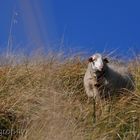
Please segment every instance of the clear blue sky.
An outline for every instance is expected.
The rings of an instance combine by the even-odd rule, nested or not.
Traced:
[[[140,50],[140,0],[76,0],[1,0],[0,9],[0,45],[1,49],[7,46],[7,42],[10,32],[10,28],[11,20],[13,24],[11,32],[12,44],[13,48],[29,47],[30,45],[35,43],[37,47],[38,46],[47,46],[59,47],[64,45],[66,48],[77,49],[81,51],[99,51],[116,49],[120,50],[124,53],[128,52],[129,47],[135,50]],[[13,20],[12,19],[13,14],[15,16]]]

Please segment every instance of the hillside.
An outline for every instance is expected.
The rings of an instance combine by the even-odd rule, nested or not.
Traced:
[[[136,140],[140,139],[140,66],[138,58],[129,64],[129,67],[135,79],[136,85],[136,89],[133,93],[129,92],[125,93],[119,97],[116,97],[111,100],[102,100],[98,106],[96,106],[96,123],[93,117],[93,107],[92,100],[88,102],[83,86],[83,77],[87,66],[87,62],[77,57],[62,59],[61,56],[49,55],[45,57],[23,58],[22,62],[15,64],[14,60],[7,64],[2,65],[0,68],[0,105],[1,109],[0,114],[0,139],[4,139],[33,140],[82,140]]]

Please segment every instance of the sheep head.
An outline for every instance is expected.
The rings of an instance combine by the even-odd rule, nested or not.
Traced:
[[[103,71],[103,70],[107,63],[109,63],[108,59],[107,58],[103,58],[103,56],[101,54],[97,53],[93,55],[88,59],[89,63],[91,63],[92,69],[95,71],[101,71],[99,72]]]

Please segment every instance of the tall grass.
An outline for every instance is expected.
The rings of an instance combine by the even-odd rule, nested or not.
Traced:
[[[1,134],[0,138],[3,139],[38,140],[80,140],[129,140],[136,140],[140,139],[140,68],[139,60],[134,60],[134,62],[129,64],[130,69],[135,78],[136,84],[136,89],[133,93],[127,92],[119,97],[116,97],[111,100],[102,100],[96,107],[96,123],[93,123],[93,105],[92,101],[88,102],[83,85],[83,77],[87,66],[87,62],[78,57],[62,59],[61,55],[56,55],[50,54],[46,56],[35,56],[31,58],[26,57],[22,57],[22,61],[16,62],[17,58],[7,63],[3,59],[4,65],[1,65],[0,70],[0,105],[1,109],[0,116],[0,130],[4,129],[8,130],[12,129],[18,133],[15,134]],[[19,133],[20,129],[22,133]]]

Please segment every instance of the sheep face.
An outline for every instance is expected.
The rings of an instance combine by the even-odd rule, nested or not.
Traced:
[[[89,58],[89,62],[91,63],[91,68],[92,66],[93,71],[97,72],[98,71],[102,71],[104,67],[106,64],[107,62],[108,64],[108,62],[107,58],[103,58],[101,54],[95,54]]]

